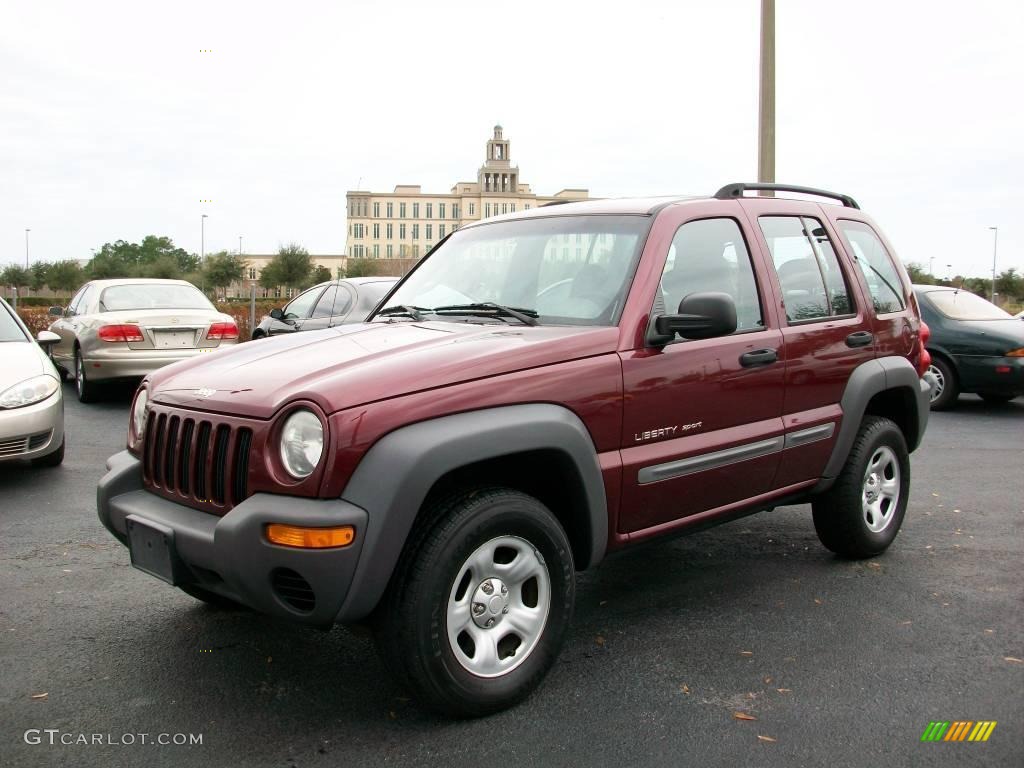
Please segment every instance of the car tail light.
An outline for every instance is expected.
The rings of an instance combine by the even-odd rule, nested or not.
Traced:
[[[223,339],[228,340],[238,338],[238,330],[237,325],[233,322],[218,322],[211,325],[206,336],[207,340],[219,340]]]
[[[920,376],[924,376],[931,364],[931,357],[930,352],[926,349],[926,345],[930,337],[930,328],[923,320],[920,325],[919,338],[919,351],[917,371]]]
[[[98,329],[97,334],[102,341],[109,342],[140,342],[144,340],[143,334],[138,326],[130,324],[115,324],[102,326]]]

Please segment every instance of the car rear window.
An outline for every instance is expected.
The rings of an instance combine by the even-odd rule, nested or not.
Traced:
[[[1011,315],[988,301],[968,291],[962,290],[956,291],[930,291],[925,294],[936,310],[948,318],[958,320],[999,320],[1012,319]]]
[[[5,303],[0,302],[0,342],[22,342],[30,340],[26,336],[20,325],[14,317],[12,312]]]
[[[126,284],[107,287],[100,297],[100,311],[113,311],[159,309],[191,309],[214,310],[213,305],[209,301],[198,289],[191,285],[173,284]]]

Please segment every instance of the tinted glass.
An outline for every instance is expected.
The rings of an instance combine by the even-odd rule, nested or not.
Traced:
[[[1012,319],[1011,315],[988,301],[974,294],[964,290],[956,291],[930,291],[925,294],[927,298],[939,312],[949,318],[959,320],[999,320]]]
[[[408,305],[431,309],[446,305],[489,302],[536,311],[544,324],[591,325],[612,325],[617,321],[649,220],[646,216],[554,216],[547,218],[508,221],[458,230],[413,272],[389,300],[388,305]]]
[[[872,229],[864,223],[850,220],[840,220],[838,224],[849,244],[853,255],[859,268],[863,274],[871,295],[876,312],[883,313],[901,311],[905,306],[902,281],[890,255]]]
[[[85,286],[80,295],[72,313],[74,315],[81,315],[86,314],[92,311],[92,307],[98,292],[97,286],[90,284]]]
[[[100,311],[113,311],[159,309],[192,309],[213,310],[213,306],[199,290],[192,285],[170,284],[127,284],[105,288],[100,298]],[[86,306],[80,306],[78,310],[80,314]]]
[[[661,288],[667,314],[675,313],[681,300],[692,293],[707,292],[725,292],[733,298],[737,312],[737,332],[764,327],[754,272],[742,234],[734,219],[719,218],[695,221],[683,225],[677,232],[672,243],[661,280]]]
[[[759,218],[759,225],[770,249],[782,292],[788,321],[796,322],[849,314],[853,311],[848,288],[833,245],[820,221],[814,218],[791,216],[766,216]]]
[[[5,302],[0,302],[0,342],[27,341],[29,340],[22,329],[20,325],[15,319],[12,311]]]
[[[311,314],[311,318],[322,318],[332,316],[332,312],[338,292],[338,287],[335,285],[330,285],[323,293],[317,302]]]
[[[313,288],[301,294],[288,304],[286,306],[284,310],[285,317],[290,316],[300,318],[304,318],[308,317],[313,307],[323,288],[322,285]]]

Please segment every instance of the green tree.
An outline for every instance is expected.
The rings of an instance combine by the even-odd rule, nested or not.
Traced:
[[[918,285],[928,285],[935,284],[935,278],[925,269],[924,265],[916,262],[907,262],[905,266],[913,284]]]
[[[291,288],[301,288],[308,285],[312,268],[311,258],[307,250],[298,244],[291,243],[280,247],[278,252],[262,270],[259,281],[261,286],[268,289],[278,286],[283,286]]]
[[[77,261],[67,260],[54,263],[49,266],[47,280],[48,286],[55,291],[71,292],[77,290],[85,280],[85,275],[81,266]]]
[[[228,287],[232,282],[243,280],[248,261],[239,255],[225,250],[207,256],[202,274],[205,285],[215,289]]]
[[[314,284],[325,282],[332,280],[332,277],[330,269],[324,266],[320,265],[314,268],[311,278],[311,282]]]
[[[31,281],[30,286],[33,291],[38,291],[47,285],[47,277],[50,265],[48,263],[38,261],[33,263],[29,270],[31,274]]]
[[[95,279],[138,276],[172,278],[178,278],[199,269],[199,257],[173,245],[173,241],[169,237],[148,235],[139,243],[132,243],[121,240],[104,244],[94,255],[87,267],[90,276]]]
[[[23,288],[31,285],[32,277],[30,270],[15,264],[12,264],[3,269],[0,273],[0,282],[4,285],[19,288]]]
[[[140,264],[136,269],[138,274],[142,277],[164,279],[180,279],[182,276],[182,271],[177,260],[172,256],[166,254],[144,264]]]
[[[380,266],[376,260],[363,258],[351,258],[347,260],[346,277],[355,277],[374,276],[378,275]]]
[[[996,290],[1000,295],[1006,298],[1019,301],[1024,299],[1024,275],[1018,274],[1016,268],[1011,268],[1005,270],[998,275],[995,282]]]

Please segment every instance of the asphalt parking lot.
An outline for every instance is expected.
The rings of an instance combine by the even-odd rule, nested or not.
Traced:
[[[273,622],[248,612],[213,610],[129,567],[128,553],[106,533],[95,516],[94,490],[107,456],[123,447],[130,392],[92,406],[79,405],[66,384],[68,448],[66,464],[55,471],[0,465],[0,659],[0,763],[13,766],[210,765],[764,765],[768,766],[1023,765],[1024,750],[1024,399],[998,408],[966,396],[957,412],[934,414],[923,447],[913,458],[912,497],[902,532],[890,552],[870,562],[839,561],[817,543],[807,506],[785,508],[610,559],[580,580],[576,618],[561,659],[537,695],[515,710],[480,721],[448,722],[422,712],[390,678],[367,639],[342,629],[323,632]],[[51,729],[121,741],[125,734],[202,734],[202,745],[72,744],[26,743],[27,729]],[[998,724],[986,743],[921,743],[920,736],[931,720],[995,720]]]

